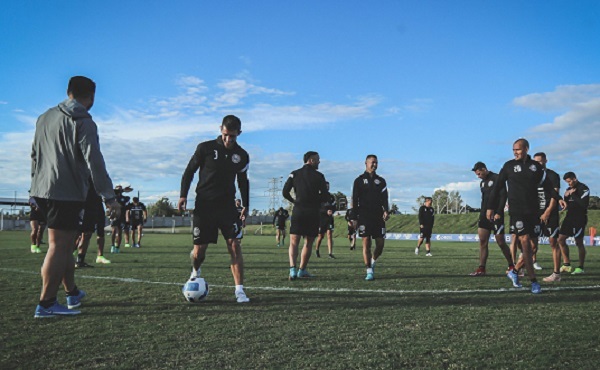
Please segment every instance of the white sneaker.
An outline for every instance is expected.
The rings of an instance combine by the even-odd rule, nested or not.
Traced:
[[[238,303],[246,303],[250,301],[250,300],[246,295],[244,291],[236,291],[235,293],[236,299]]]
[[[431,257],[432,255],[429,251],[426,255],[427,257]]]
[[[535,270],[542,270],[542,268],[536,261],[533,265],[533,266]]]
[[[417,248],[419,247],[415,248],[415,255],[419,255],[419,248]]]
[[[191,271],[190,279],[194,278],[198,278],[201,277],[201,269],[198,269],[198,271],[195,271],[192,267],[192,273]]]

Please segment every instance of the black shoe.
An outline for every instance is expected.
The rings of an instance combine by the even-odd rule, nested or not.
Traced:
[[[85,262],[77,262],[75,265],[76,268],[92,268],[95,266],[90,265]]]
[[[328,255],[330,259],[335,259],[335,256],[332,254],[330,254]]]
[[[320,258],[320,254],[319,250],[316,250],[316,255],[319,259]]]
[[[355,247],[350,247],[350,250],[355,250]]]

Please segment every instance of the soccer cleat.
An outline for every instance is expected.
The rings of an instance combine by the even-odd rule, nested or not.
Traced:
[[[537,282],[532,282],[531,288],[531,292],[534,294],[538,294],[542,293],[542,290],[540,284]]]
[[[320,258],[320,253],[318,249],[317,248],[316,253],[317,258]]]
[[[511,281],[513,285],[513,287],[518,288],[522,288],[522,286],[519,282],[519,279],[517,273],[516,274],[515,270],[510,270],[507,274],[507,276]]]
[[[131,245],[127,243],[123,246],[126,248],[130,248],[131,246]]]
[[[75,268],[92,268],[95,266],[90,265],[85,262],[76,262],[75,264]]]
[[[275,246],[280,247],[280,243],[279,243]]]
[[[570,274],[573,275],[584,274],[584,270],[582,268],[578,267]]]
[[[297,275],[298,278],[313,278],[314,276],[304,269],[299,269]]]
[[[289,276],[289,280],[295,280],[297,277],[297,270],[293,267],[290,268]]]
[[[561,266],[560,270],[561,274],[563,272],[570,273],[572,272],[572,268],[569,264],[569,266],[564,265],[562,266]]]
[[[111,261],[107,259],[103,256],[98,256],[96,259],[96,263],[99,264],[110,264],[111,262]]]
[[[195,278],[200,278],[201,276],[201,268],[199,268],[196,272],[192,266],[192,271],[190,277],[190,279]]]
[[[331,259],[335,259],[335,256],[333,254],[329,254],[328,257]]]
[[[111,254],[118,254],[119,252],[119,247],[113,246],[111,246]]]
[[[82,312],[74,310],[71,310],[66,307],[61,305],[56,301],[53,305],[48,308],[45,308],[40,305],[37,306],[35,311],[34,318],[50,318],[58,316],[71,316],[80,314]]]
[[[374,274],[372,273],[367,273],[367,274],[365,278],[366,281],[370,281],[374,280]]]
[[[67,296],[67,307],[70,309],[78,308],[81,304],[81,300],[87,296],[86,292],[80,289],[79,292],[80,293],[76,296]]]
[[[542,270],[542,268],[536,261],[533,265],[533,266],[535,270]]]
[[[236,291],[235,294],[237,302],[238,303],[245,303],[250,302],[250,299],[248,298],[243,290],[239,291]]]
[[[431,252],[427,252],[426,255],[428,257],[432,257],[432,256]]]
[[[140,248],[140,244],[138,243],[137,243],[132,246],[135,248]]]
[[[350,246],[350,250],[355,250],[355,247],[354,246]]]
[[[486,275],[486,271],[485,268],[482,268],[480,267],[476,269],[477,270],[469,274],[469,276],[477,277],[478,276],[482,276]]]
[[[561,280],[561,275],[556,273],[553,273],[547,277],[543,278],[543,281],[546,282],[560,282]]]
[[[41,253],[41,249],[36,245],[31,245],[31,253],[33,253],[37,254]]]
[[[419,249],[417,246],[415,249],[415,255],[419,255]]]

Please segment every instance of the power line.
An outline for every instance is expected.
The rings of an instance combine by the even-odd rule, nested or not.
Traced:
[[[283,177],[274,177],[269,180],[269,187],[267,191],[269,199],[269,209],[278,209],[281,204],[281,191],[280,187],[282,182]]]

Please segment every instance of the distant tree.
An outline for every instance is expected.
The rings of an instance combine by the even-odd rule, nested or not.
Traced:
[[[426,197],[425,195],[420,195],[416,200],[417,206],[411,208],[416,212],[418,212],[420,208],[423,204]]]
[[[250,214],[252,216],[257,216],[259,213],[260,212],[256,209],[253,209]]]
[[[169,217],[175,215],[176,211],[173,205],[166,196],[160,199],[160,200],[153,204],[149,205],[148,209],[148,213],[152,216],[162,216]]]
[[[335,193],[331,193],[334,197],[336,201],[336,209],[339,210],[346,210],[348,207],[348,200],[347,196],[343,193],[339,191]]]
[[[399,213],[399,209],[397,205],[398,204],[392,203],[392,206],[391,204],[390,210],[391,214],[397,214]]]
[[[588,204],[588,209],[592,209],[595,210],[600,209],[600,197],[596,196],[590,196],[589,205]]]
[[[436,211],[436,213],[459,213],[463,206],[463,201],[461,196],[459,192],[455,190],[450,192],[444,189],[437,189],[432,196],[432,205]]]

